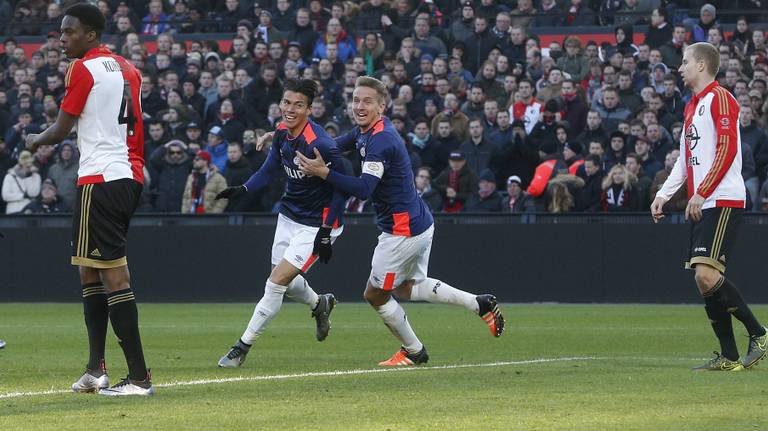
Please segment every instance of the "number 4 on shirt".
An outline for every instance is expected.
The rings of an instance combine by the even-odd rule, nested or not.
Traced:
[[[129,80],[124,80],[124,88],[122,101],[118,118],[118,124],[127,124],[127,132],[128,136],[133,136],[135,132],[135,128],[136,118],[134,114],[133,103],[131,95]]]

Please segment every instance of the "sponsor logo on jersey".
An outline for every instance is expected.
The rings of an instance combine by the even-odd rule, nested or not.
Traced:
[[[707,248],[705,247],[696,247],[694,250],[694,252],[707,252]]]
[[[721,128],[724,129],[730,128],[729,127],[730,123],[729,118],[725,117],[724,117],[720,119]]]
[[[695,125],[691,123],[686,130],[685,136],[685,140],[686,144],[690,150],[694,150],[698,143],[701,138]]]

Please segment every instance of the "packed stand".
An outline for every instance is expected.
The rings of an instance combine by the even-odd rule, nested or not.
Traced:
[[[255,150],[256,139],[279,123],[283,80],[302,77],[318,81],[321,95],[311,104],[311,118],[334,136],[353,128],[351,96],[356,78],[367,74],[383,81],[391,91],[388,114],[409,150],[418,192],[434,212],[592,212],[645,211],[677,159],[685,104],[691,96],[677,74],[685,46],[705,40],[719,47],[722,60],[718,81],[736,96],[741,108],[743,171],[751,210],[768,210],[768,137],[766,28],[749,21],[768,22],[768,12],[753,0],[721,3],[728,7],[756,10],[747,17],[719,17],[717,5],[682,1],[670,4],[644,0],[568,1],[425,0],[416,4],[407,0],[325,3],[321,1],[262,0],[113,2],[98,1],[109,25],[103,41],[141,70],[147,182],[139,211],[166,213],[272,212],[284,186],[277,180],[266,189],[223,203],[212,198],[228,185],[241,184],[264,162],[268,149]],[[61,55],[58,29],[62,12],[70,2],[18,1],[15,6],[0,0],[0,16],[14,18],[0,23],[6,36],[0,62],[4,72],[0,100],[0,172],[4,173],[1,204],[4,214],[69,212],[75,200],[78,156],[75,135],[55,147],[40,147],[34,154],[25,148],[24,136],[41,131],[55,120],[65,90],[68,61]],[[610,24],[615,30],[611,42],[600,43],[573,35],[543,45],[536,28],[579,27]],[[13,36],[46,34],[46,41],[36,52],[26,52]],[[667,205],[667,211],[683,211],[688,197],[683,189]],[[349,198],[347,212],[372,211],[367,202]],[[348,154],[351,169],[360,169],[357,154]],[[724,32],[722,26],[735,24],[735,32]],[[145,41],[154,41],[157,47],[149,51]],[[215,39],[200,33],[217,33]]]

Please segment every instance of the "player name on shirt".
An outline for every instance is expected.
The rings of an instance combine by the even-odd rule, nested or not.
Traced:
[[[122,73],[122,69],[119,64],[115,61],[102,61],[102,64],[107,72],[118,72]]]

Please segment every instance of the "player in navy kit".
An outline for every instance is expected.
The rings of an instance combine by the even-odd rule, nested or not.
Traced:
[[[442,281],[427,277],[427,268],[434,230],[434,221],[429,209],[416,192],[411,165],[404,143],[388,118],[383,117],[387,99],[387,90],[383,83],[371,77],[359,77],[353,95],[353,108],[357,127],[335,139],[341,151],[356,149],[362,160],[362,176],[352,177],[328,168],[320,151],[314,151],[314,158],[297,153],[301,171],[325,179],[337,189],[363,199],[372,198],[377,216],[377,225],[381,232],[372,260],[372,268],[365,292],[365,298],[377,311],[391,331],[402,343],[402,348],[389,359],[378,364],[381,366],[404,366],[426,363],[428,359],[427,351],[412,329],[402,308],[394,298],[450,304],[462,306],[481,316],[494,336],[499,337],[504,331],[504,320],[494,295],[475,295],[455,288]]]
[[[219,367],[238,367],[243,363],[252,344],[262,333],[271,319],[279,312],[284,296],[312,307],[312,315],[317,321],[317,339],[322,342],[327,336],[330,329],[329,316],[336,302],[332,294],[318,295],[309,285],[303,276],[317,259],[324,263],[328,262],[332,254],[332,244],[342,232],[341,217],[346,196],[334,190],[333,186],[319,178],[309,176],[299,170],[297,154],[311,154],[316,151],[329,161],[329,169],[343,171],[343,163],[336,145],[324,129],[308,119],[311,104],[317,94],[317,84],[312,80],[286,81],[280,105],[283,119],[274,132],[273,144],[263,165],[245,184],[226,188],[215,199],[232,197],[242,193],[254,192],[267,185],[271,178],[283,169],[288,178],[284,194],[281,200],[277,226],[272,249],[272,272],[267,280],[264,295],[255,307],[253,315],[244,333],[234,346],[218,362]]]

